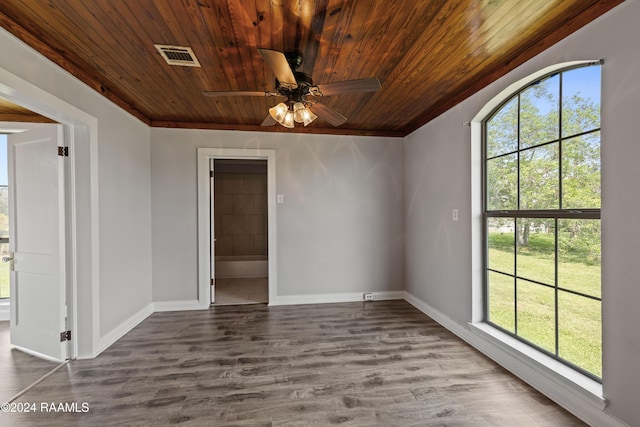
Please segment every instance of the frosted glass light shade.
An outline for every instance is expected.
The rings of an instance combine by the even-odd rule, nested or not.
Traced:
[[[305,127],[306,126],[315,120],[317,117],[311,110],[305,107],[302,108],[297,110],[296,110],[294,114],[295,116],[295,121],[299,123],[303,123]]]
[[[272,118],[278,122],[278,123],[282,124],[288,111],[288,106],[284,103],[280,103],[275,106],[269,109],[269,112]]]
[[[285,115],[283,120],[279,123],[283,126],[288,128],[292,128],[295,126],[294,121],[294,113],[291,111],[287,111]]]

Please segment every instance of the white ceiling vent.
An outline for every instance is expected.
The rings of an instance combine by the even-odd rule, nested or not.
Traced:
[[[191,48],[178,46],[153,44],[168,64],[172,65],[194,67],[199,67],[201,66],[194,53]]]

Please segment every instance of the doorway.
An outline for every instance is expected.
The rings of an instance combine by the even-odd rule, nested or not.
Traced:
[[[228,148],[213,148],[199,147],[197,151],[198,225],[198,306],[203,309],[211,306],[215,299],[215,280],[216,276],[215,267],[215,220],[212,215],[215,211],[215,193],[214,172],[215,160],[225,159],[244,160],[261,160],[266,161],[267,175],[267,225],[268,305],[277,304],[277,249],[276,170],[276,151],[272,149]]]
[[[212,276],[215,286],[212,287],[214,306],[268,303],[268,215],[267,192],[267,161],[247,159],[212,159],[212,191],[213,253],[212,262],[214,266]]]
[[[97,158],[98,148],[98,119],[35,85],[8,71],[0,66],[0,104],[8,102],[21,108],[23,113],[19,118],[26,112],[49,120],[43,123],[60,123],[64,128],[64,146],[69,149],[63,152],[67,170],[65,196],[66,234],[66,298],[67,325],[71,333],[68,358],[92,358],[100,351],[101,324],[100,320],[99,279],[99,219]],[[29,129],[31,125],[40,127],[40,121],[16,119],[15,115],[3,117],[0,127],[16,126],[22,129]],[[61,331],[57,331],[57,341],[62,340]]]

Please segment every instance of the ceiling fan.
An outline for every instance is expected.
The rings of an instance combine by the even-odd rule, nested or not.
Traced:
[[[277,123],[289,128],[294,128],[295,122],[303,123],[305,127],[319,116],[334,126],[339,126],[346,122],[348,118],[318,102],[315,98],[355,92],[370,92],[377,91],[381,86],[378,78],[370,78],[337,82],[333,83],[314,85],[310,75],[296,70],[303,62],[302,52],[296,51],[283,53],[279,51],[259,48],[258,51],[275,74],[275,92],[247,91],[206,91],[202,93],[206,96],[244,96],[265,97],[278,96],[285,97],[287,100],[269,109],[269,114],[261,124],[263,126],[271,126]]]

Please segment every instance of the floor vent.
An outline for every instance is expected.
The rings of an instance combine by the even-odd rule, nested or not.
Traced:
[[[201,66],[194,53],[191,48],[178,46],[154,44],[154,45],[168,64],[172,65],[194,67],[199,67]]]

